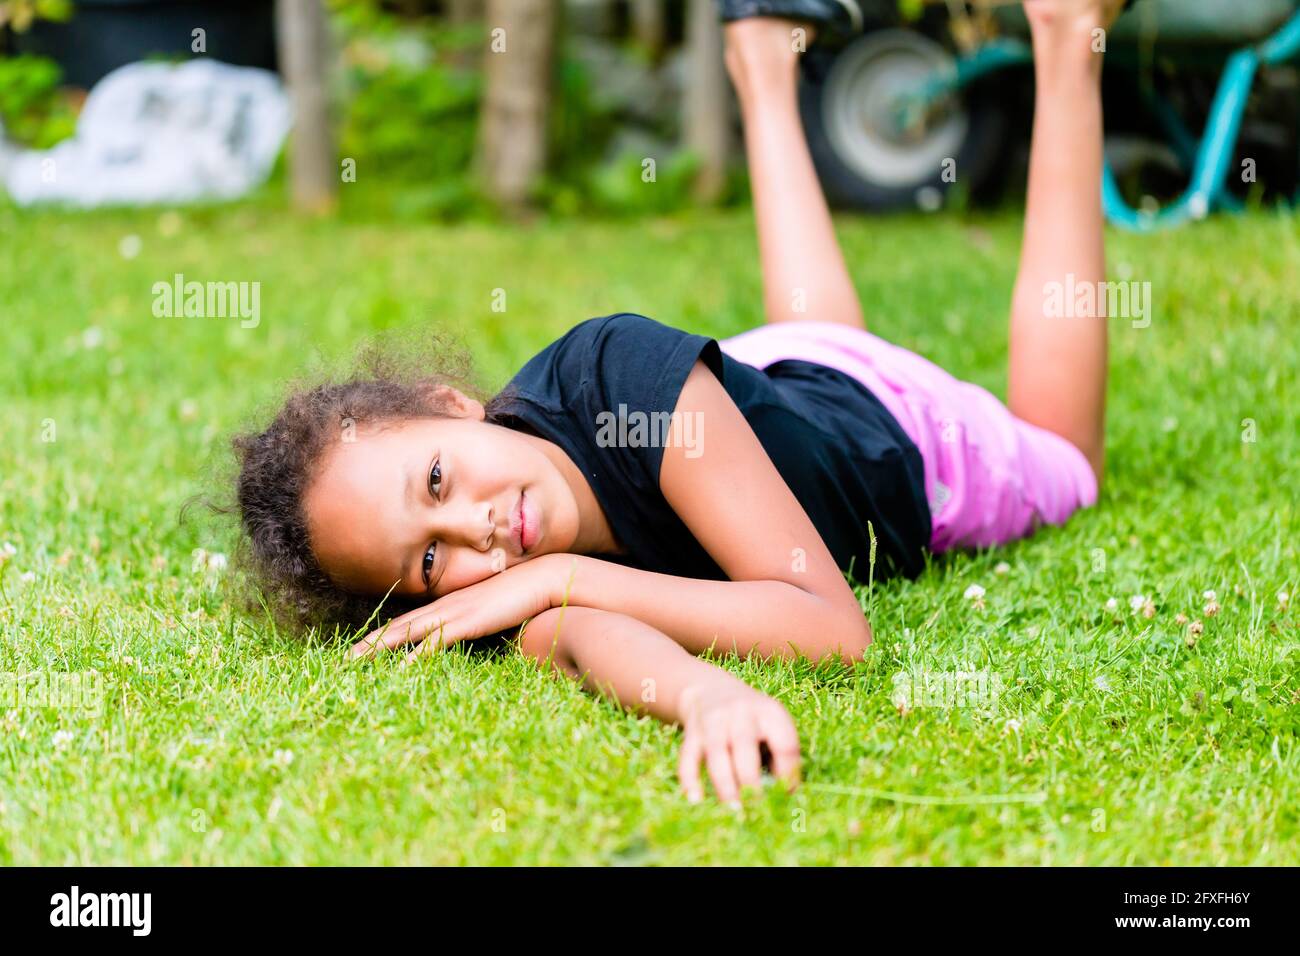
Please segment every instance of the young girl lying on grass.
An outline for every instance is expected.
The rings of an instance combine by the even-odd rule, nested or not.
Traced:
[[[268,593],[314,622],[363,626],[379,606],[411,608],[355,645],[357,656],[400,647],[411,655],[520,627],[519,649],[628,707],[684,726],[678,777],[691,800],[702,798],[701,761],[719,798],[734,803],[742,787],[760,785],[762,762],[793,786],[801,758],[796,729],[782,705],[695,655],[710,649],[744,655],[861,658],[873,635],[843,571],[865,578],[874,550],[879,571],[915,575],[926,552],[1009,542],[1096,502],[1101,471],[1107,352],[1105,318],[1046,319],[1044,286],[1073,274],[1077,283],[1103,280],[1101,58],[1093,50],[1093,29],[1114,17],[1117,0],[1025,0],[1036,54],[1036,102],[1023,249],[1011,313],[1008,406],[917,356],[868,333],[805,142],[796,105],[797,61],[791,30],[810,23],[824,35],[852,19],[839,0],[723,0],[727,65],[742,106],[764,281],[767,325],[719,343],[630,313],[584,321],[529,361],[502,393],[484,404],[440,380],[372,370],[293,394],[266,430],[238,437],[238,503],[255,565]]]

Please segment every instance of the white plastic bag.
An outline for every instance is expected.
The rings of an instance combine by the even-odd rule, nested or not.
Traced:
[[[271,72],[198,58],[179,64],[142,62],[126,65],[105,76],[88,95],[73,138],[45,151],[9,151],[0,173],[8,190],[18,204],[61,202],[84,207],[121,204],[136,205],[233,198],[244,194],[267,178],[291,124],[291,104],[278,78]]]

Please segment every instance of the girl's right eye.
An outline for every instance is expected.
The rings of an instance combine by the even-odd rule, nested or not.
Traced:
[[[430,577],[434,562],[436,551],[436,544],[431,544],[424,554],[422,566],[422,575],[424,583],[427,589],[430,582]]]

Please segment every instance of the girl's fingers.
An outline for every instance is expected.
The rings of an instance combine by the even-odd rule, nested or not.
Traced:
[[[414,637],[414,628],[398,619],[390,622],[382,628],[372,632],[353,646],[351,653],[354,658],[371,656],[379,650],[389,650],[406,643],[410,643]]]
[[[698,733],[688,731],[682,744],[679,756],[678,773],[679,780],[689,802],[698,803],[703,799],[703,789],[700,777],[700,764],[703,754],[702,741]]]
[[[353,646],[351,653],[353,657],[368,657],[380,650],[392,650],[408,644],[421,642],[429,635],[441,629],[441,621],[435,616],[427,612],[421,612],[407,620],[400,618],[373,632]]]
[[[730,739],[730,751],[739,787],[761,788],[762,782],[758,736],[750,723],[746,722],[737,725],[732,731]]]
[[[772,759],[772,774],[792,787],[799,783],[801,764],[800,745],[796,728],[784,709],[760,715],[758,723],[760,740],[766,743]]]
[[[739,795],[728,735],[725,728],[709,733],[705,743],[708,772],[718,798],[723,802],[734,805],[739,803]]]

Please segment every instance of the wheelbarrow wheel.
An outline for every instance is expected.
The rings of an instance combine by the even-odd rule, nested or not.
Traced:
[[[917,207],[932,210],[942,206],[955,189],[972,195],[985,183],[999,154],[1006,118],[996,103],[965,90],[966,96],[947,96],[927,109],[917,107],[916,92],[931,78],[953,69],[953,57],[942,45],[917,32],[904,29],[883,29],[866,34],[834,56],[833,61],[806,69],[799,96],[804,128],[823,188],[832,204],[852,208],[883,210]]]

